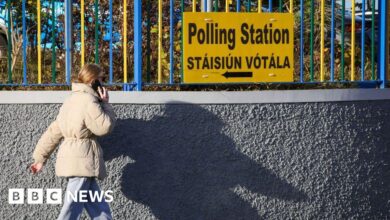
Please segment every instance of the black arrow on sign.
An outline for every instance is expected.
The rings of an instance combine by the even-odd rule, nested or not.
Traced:
[[[234,77],[241,77],[239,78],[248,77],[253,77],[253,73],[251,72],[227,72],[229,71],[225,72],[226,73],[222,74],[225,78]]]

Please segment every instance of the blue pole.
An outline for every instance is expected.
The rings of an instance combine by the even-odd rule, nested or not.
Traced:
[[[300,6],[301,10],[300,17],[301,15],[300,24],[300,81],[303,82],[304,82],[304,68],[303,70],[304,64],[303,65],[304,59],[303,49],[304,43],[304,7],[303,0],[300,0]]]
[[[112,84],[113,76],[113,38],[112,40],[113,36],[113,10],[112,6],[113,4],[112,0],[110,0],[109,3],[109,33],[110,37],[109,48],[109,83]]]
[[[335,14],[334,16],[335,10],[335,0],[332,0],[331,5],[331,65],[330,69],[331,68],[330,72],[331,76],[331,81],[334,81],[334,48],[335,30]],[[344,56],[343,54],[342,56]]]
[[[174,0],[170,0],[170,78],[169,83],[172,84],[173,84],[174,65],[174,61],[173,57],[174,55],[173,51],[174,37],[174,32],[173,28],[174,24],[173,18],[174,10]]]
[[[181,35],[181,65],[180,74],[181,74],[180,78],[180,82],[182,83],[184,79],[183,77],[184,75],[184,70],[183,66],[184,60],[183,51],[183,32],[184,16],[185,7],[184,4],[184,0],[182,0],[180,1],[181,17]]]
[[[269,12],[272,12],[273,7],[272,9],[273,4],[272,0],[269,0]]]
[[[380,15],[379,32],[379,60],[378,65],[379,71],[379,76],[382,81],[380,85],[380,88],[385,88],[386,86],[386,82],[387,62],[387,56],[388,58],[387,51],[388,44],[387,39],[387,1],[379,1],[380,5],[379,10]]]
[[[71,28],[72,22],[72,0],[65,0],[65,38],[66,62],[65,66],[66,78],[66,83],[69,85],[71,82],[71,62],[72,64],[71,58],[72,38],[72,26]]]
[[[236,9],[237,13],[238,12],[242,11],[239,9],[241,9],[241,5],[240,0],[237,0]]]
[[[208,4],[207,0],[205,0],[203,1],[204,7],[204,12],[208,12],[207,8],[207,4]]]
[[[362,34],[361,41],[361,77],[361,81],[364,81],[365,75],[365,22],[366,18],[365,13],[365,9],[366,5],[365,4],[365,0],[363,0],[362,3],[362,21],[361,36]],[[372,13],[375,13],[375,9],[372,9]]]
[[[142,89],[142,0],[134,0],[134,78],[136,85],[136,91],[141,91]]]
[[[26,13],[25,15],[26,7],[26,0],[23,0],[22,5],[22,16],[23,34],[23,70],[23,84],[26,85],[27,83],[27,64],[26,57],[27,43],[26,26]]]

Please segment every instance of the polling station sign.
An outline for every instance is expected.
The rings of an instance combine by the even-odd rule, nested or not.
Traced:
[[[293,60],[294,38],[294,31],[293,33],[294,20],[293,15],[288,13],[214,13],[184,12],[183,41],[183,61],[184,71],[183,75],[185,83],[222,83],[245,82],[289,82],[293,81],[294,59]]]

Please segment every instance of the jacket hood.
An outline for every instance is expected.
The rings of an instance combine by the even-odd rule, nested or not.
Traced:
[[[72,82],[72,92],[81,92],[88,93],[98,98],[99,100],[100,98],[100,97],[93,89],[90,85],[84,83],[80,83]]]

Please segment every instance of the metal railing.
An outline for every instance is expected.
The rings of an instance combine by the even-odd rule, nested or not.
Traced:
[[[109,79],[106,85],[120,85],[125,90],[142,90],[143,85],[183,85],[183,55],[182,30],[176,26],[183,23],[183,12],[188,11],[224,12],[229,13],[237,12],[258,13],[294,13],[296,22],[295,31],[300,33],[295,45],[297,56],[294,81],[286,84],[337,83],[364,83],[386,88],[389,57],[388,46],[389,3],[385,1],[372,0],[369,6],[365,0],[358,4],[353,0],[321,0],[255,1],[251,0],[231,1],[204,0],[183,1],[169,0],[169,47],[166,49],[163,18],[168,14],[163,12],[163,1],[139,0],[130,1],[125,0],[121,3],[120,24],[113,20],[120,18],[113,12],[119,10],[112,0],[108,0],[108,8],[97,0],[86,11],[85,0],[75,3],[71,0],[37,0],[35,13],[28,12],[32,7],[26,8],[27,0],[22,0],[22,10],[18,11],[10,0],[7,0],[7,4],[2,7],[0,2],[1,11],[7,31],[6,36],[8,44],[7,63],[7,82],[1,82],[0,86],[57,86],[70,85],[77,69],[87,61],[91,62],[90,54],[94,55],[93,62],[98,63],[106,56]],[[49,34],[51,34],[51,82],[42,78],[49,69],[43,66],[46,62],[42,57],[42,49],[47,47]],[[19,46],[11,43],[15,37],[13,32],[22,33],[22,58],[12,49]],[[22,66],[22,77],[14,84],[13,67],[21,60]],[[37,55],[36,65],[30,65],[34,60],[28,59],[27,55],[35,47]],[[85,32],[90,24],[94,26],[94,36],[88,36]],[[42,42],[42,21],[46,19],[47,23],[45,27],[44,42]],[[80,20],[73,20],[75,7],[79,12]],[[128,24],[128,13],[132,13],[134,24]],[[152,60],[152,47],[157,49],[157,58]],[[108,43],[108,51],[102,50],[100,44]],[[157,39],[157,47],[152,46],[152,35]],[[129,25],[134,29],[133,36],[128,36]],[[64,46],[59,47],[58,38],[63,38]],[[157,4],[157,16],[150,11]],[[57,73],[63,71],[65,77],[60,80]],[[22,22],[9,18],[17,18],[20,11]],[[72,42],[74,34],[77,34],[76,42]],[[35,21],[37,25],[36,29],[31,27]],[[65,54],[64,62],[59,54]],[[163,64],[169,64],[167,68],[163,69]],[[361,11],[355,11],[358,5]],[[21,23],[21,30],[16,27]],[[114,39],[119,34],[121,39]],[[94,46],[89,45],[92,39]],[[41,13],[45,14],[45,18],[41,17]],[[157,17],[156,22],[150,21]],[[132,5],[132,11],[127,10]],[[174,39],[180,33],[180,38]],[[121,69],[116,63],[121,63]],[[60,64],[60,70],[55,68]],[[122,76],[113,73],[120,72]],[[316,34],[320,36],[318,41]],[[130,66],[133,74],[129,70]]]

